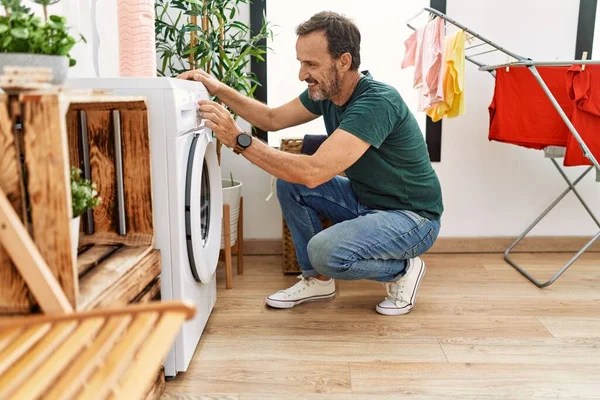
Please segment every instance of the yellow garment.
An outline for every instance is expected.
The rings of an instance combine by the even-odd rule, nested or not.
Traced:
[[[451,118],[456,117],[465,113],[464,96],[465,47],[465,31],[459,30],[453,34],[446,36],[444,52],[442,61],[443,73],[443,83],[444,101],[435,104],[425,112],[435,123],[444,117]]]

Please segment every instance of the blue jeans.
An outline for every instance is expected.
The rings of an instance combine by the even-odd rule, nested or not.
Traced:
[[[404,275],[408,259],[413,258],[425,252],[432,246],[438,235],[441,222],[430,220],[410,211],[396,210],[385,211],[370,209],[358,201],[347,178],[337,176],[330,181],[312,189],[300,184],[294,184],[281,180],[277,181],[277,192],[283,215],[290,231],[296,250],[297,259],[304,277],[323,276],[347,280],[366,279],[383,282],[390,282]],[[325,216],[336,224],[324,230],[319,215]]]

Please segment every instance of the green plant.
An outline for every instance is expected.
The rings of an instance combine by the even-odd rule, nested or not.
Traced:
[[[258,33],[252,36],[250,27],[235,18],[239,13],[239,4],[247,4],[251,0],[155,0],[156,21],[155,30],[158,53],[162,62],[157,73],[162,76],[175,76],[185,71],[199,67],[211,72],[218,80],[243,93],[251,96],[259,83],[255,75],[247,70],[252,57],[262,61],[268,49],[262,42],[273,35],[270,24],[264,20]],[[197,24],[200,17],[202,25]]]
[[[81,177],[82,172],[80,169],[73,167],[70,172],[71,182],[72,208],[73,218],[81,215],[89,209],[96,207],[102,200],[98,195],[96,188],[96,184],[91,182],[88,180]]]
[[[21,5],[19,0],[1,0],[6,10],[6,15],[0,17],[0,53],[23,53],[68,56],[70,66],[74,66],[77,62],[68,54],[77,42],[75,38],[69,34],[65,16],[51,15],[48,20],[43,21]],[[85,38],[80,35],[81,40],[85,42]],[[48,0],[48,5],[53,3]]]
[[[239,92],[252,98],[259,82],[255,74],[248,69],[252,59],[264,61],[264,56],[270,48],[266,44],[266,39],[274,37],[270,23],[263,18],[263,22],[256,35],[252,35],[250,27],[237,19],[240,4],[247,4],[252,0],[155,0],[155,31],[157,52],[161,61],[157,72],[159,76],[175,76],[190,69],[201,68],[210,73],[217,79]],[[217,152],[220,161],[220,149],[221,143],[217,141]],[[217,97],[213,97],[214,101],[219,101]]]
[[[26,7],[21,4],[21,0],[0,0],[0,3],[4,8],[7,16],[11,14],[11,12],[19,12],[30,13],[30,8]]]

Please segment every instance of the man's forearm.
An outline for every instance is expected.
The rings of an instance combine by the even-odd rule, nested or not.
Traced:
[[[231,88],[225,85],[224,84],[217,94],[220,100],[238,115],[248,122],[252,125],[266,131],[273,130],[271,125],[271,109],[267,105],[243,95]]]
[[[303,184],[309,187],[313,187],[320,183],[321,178],[317,176],[319,169],[315,167],[311,161],[311,157],[307,155],[300,155],[288,153],[272,148],[257,138],[253,138],[253,144],[241,153],[251,162],[272,175],[287,182]]]

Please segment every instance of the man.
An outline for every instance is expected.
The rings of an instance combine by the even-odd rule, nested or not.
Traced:
[[[330,299],[335,296],[335,279],[368,279],[386,283],[387,297],[375,307],[378,313],[389,315],[407,314],[414,307],[417,290],[425,272],[425,263],[418,257],[432,246],[438,235],[443,208],[440,184],[430,162],[425,142],[417,122],[398,93],[393,87],[373,79],[368,72],[360,73],[360,32],[352,21],[334,12],[320,12],[297,28],[296,56],[300,62],[299,79],[309,86],[299,97],[280,107],[272,108],[242,95],[200,70],[185,72],[180,78],[197,80],[242,118],[265,131],[274,131],[308,122],[323,115],[328,137],[313,156],[291,154],[274,149],[241,131],[226,109],[213,102],[201,101],[200,110],[207,125],[223,143],[278,179],[277,192],[283,215],[291,232],[302,273],[301,280],[291,287],[268,296],[265,301],[271,307],[290,308],[304,302]],[[318,215],[323,215],[336,223],[324,231]],[[344,170],[348,178],[337,176]]]

